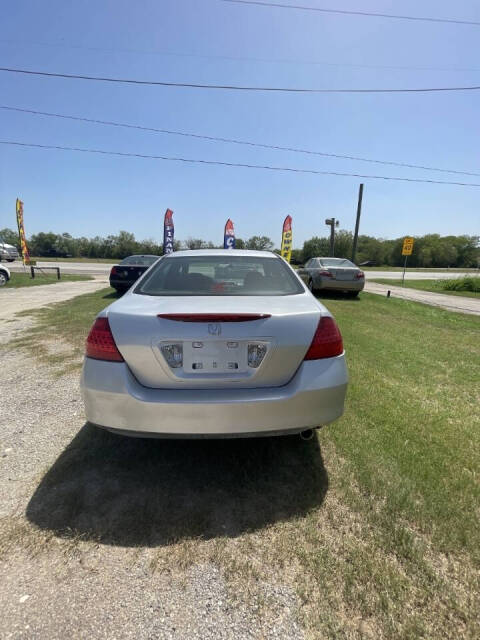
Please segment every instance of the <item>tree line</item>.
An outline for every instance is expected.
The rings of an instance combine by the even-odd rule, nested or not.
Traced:
[[[441,236],[437,234],[428,234],[421,236],[415,237],[413,252],[408,259],[408,265],[412,267],[480,267],[480,237],[467,235],[453,236]],[[404,262],[402,251],[404,237],[389,240],[359,234],[357,247],[356,262],[373,261],[376,265],[397,266],[402,266]],[[314,237],[305,242],[302,249],[296,258],[303,262],[314,256],[329,256],[330,244],[329,238]],[[351,232],[341,230],[336,233],[335,248],[335,256],[350,258],[352,253],[353,236]]]
[[[143,254],[162,255],[162,245],[151,239],[137,241],[133,233],[121,231],[116,235],[74,238],[68,233],[57,234],[52,232],[42,232],[32,235],[27,241],[31,257],[38,256],[60,254],[74,257],[101,258],[117,260],[133,254]],[[480,237],[467,235],[453,236],[441,236],[437,234],[429,234],[415,238],[413,253],[408,260],[409,267],[480,267]],[[403,237],[391,240],[360,235],[358,239],[356,259],[357,263],[371,261],[380,266],[402,266],[404,259],[401,254]],[[315,236],[304,242],[302,249],[293,249],[292,254],[292,264],[302,264],[312,257],[330,255],[330,237],[319,237]],[[240,249],[274,250],[274,243],[268,236],[253,236],[246,240],[236,237],[236,247]],[[350,231],[341,230],[336,233],[335,248],[335,256],[351,258],[353,237]],[[215,248],[224,246],[198,238],[190,237],[183,241],[174,243],[175,250],[186,249]],[[19,247],[18,234],[12,230],[7,228],[0,230],[0,241]]]

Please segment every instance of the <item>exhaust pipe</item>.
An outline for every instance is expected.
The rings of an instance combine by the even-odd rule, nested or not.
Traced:
[[[314,436],[314,430],[312,429],[308,429],[304,431],[303,430],[300,434],[300,438],[304,441],[308,441],[311,440]]]

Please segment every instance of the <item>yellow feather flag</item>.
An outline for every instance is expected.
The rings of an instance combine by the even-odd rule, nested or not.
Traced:
[[[288,262],[290,262],[292,250],[292,243],[293,239],[292,232],[292,217],[289,215],[287,215],[284,221],[283,226],[282,236],[281,251],[281,256]]]
[[[30,258],[26,242],[26,238],[25,234],[23,216],[23,202],[17,198],[16,203],[16,213],[18,229],[22,255],[23,265],[30,263]]]

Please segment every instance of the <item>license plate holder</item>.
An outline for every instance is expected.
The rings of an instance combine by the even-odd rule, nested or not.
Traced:
[[[185,373],[198,375],[213,374],[233,374],[246,373],[248,370],[247,355],[247,343],[239,341],[231,340],[225,341],[219,340],[209,341],[185,341],[183,344],[183,369]]]

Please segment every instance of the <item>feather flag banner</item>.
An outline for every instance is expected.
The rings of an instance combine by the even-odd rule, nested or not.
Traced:
[[[284,220],[282,233],[281,252],[281,256],[288,262],[290,262],[292,250],[292,243],[293,239],[292,232],[292,217],[288,214]]]
[[[23,207],[23,202],[17,198],[16,203],[16,214],[19,236],[21,248],[23,264],[27,264],[30,262],[30,258],[26,242],[25,230],[24,230]]]
[[[235,237],[234,226],[232,220],[228,219],[225,226],[224,235],[224,249],[235,249]]]
[[[164,229],[163,252],[164,255],[174,252],[174,231],[173,214],[173,210],[167,209],[164,219]]]

